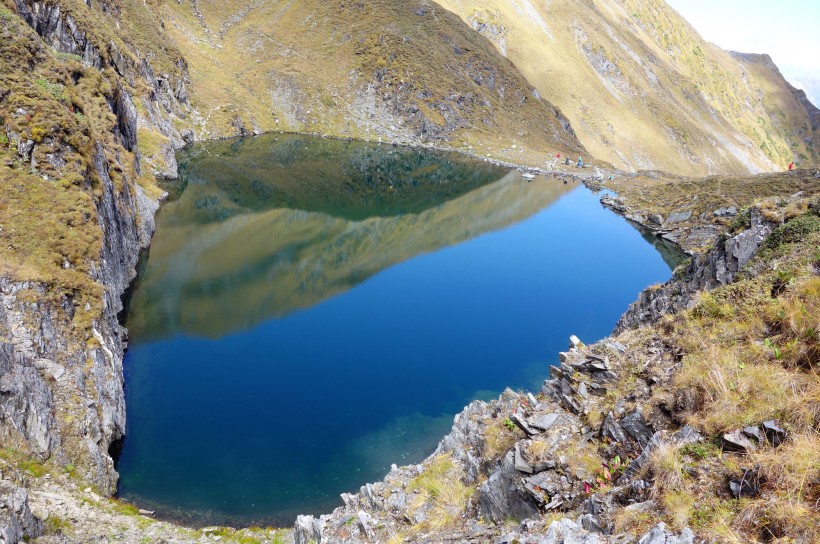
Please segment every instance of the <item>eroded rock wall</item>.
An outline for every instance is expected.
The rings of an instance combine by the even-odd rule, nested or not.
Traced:
[[[139,252],[149,244],[154,228],[153,215],[159,203],[136,183],[142,167],[138,147],[138,125],[162,135],[170,158],[165,175],[175,175],[173,149],[185,143],[173,121],[189,110],[186,87],[187,67],[180,59],[175,71],[156,77],[150,58],[155,58],[151,51],[141,51],[111,37],[114,32],[101,24],[92,29],[93,15],[99,23],[115,21],[95,3],[85,21],[79,21],[68,4],[15,0],[17,13],[39,36],[45,46],[60,53],[78,55],[86,67],[99,71],[111,87],[107,107],[116,119],[110,133],[93,135],[93,143],[88,150],[76,150],[58,136],[46,138],[56,155],[80,154],[84,159],[83,184],[78,189],[92,194],[96,228],[100,229],[101,250],[90,266],[91,290],[97,290],[99,309],[82,303],[82,294],[42,281],[28,281],[0,276],[0,443],[57,466],[71,464],[102,494],[112,495],[116,489],[117,477],[108,448],[125,434],[126,426],[122,367],[125,333],[116,316],[122,309],[121,296],[135,276]],[[91,323],[74,319],[79,309],[93,313]],[[74,166],[61,163],[53,166],[61,171]],[[134,96],[143,106],[138,114]]]

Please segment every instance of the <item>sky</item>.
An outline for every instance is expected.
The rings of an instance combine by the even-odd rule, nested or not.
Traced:
[[[820,106],[820,0],[666,0],[668,4],[686,19],[700,34],[703,38],[725,49],[747,53],[766,53],[770,55],[786,79],[793,85],[806,91],[813,104]]]

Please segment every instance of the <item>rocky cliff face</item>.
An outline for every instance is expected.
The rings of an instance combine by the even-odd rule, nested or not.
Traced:
[[[18,0],[14,5],[30,31],[10,11],[3,14],[4,31],[17,33],[31,56],[31,80],[4,71],[4,92],[0,96],[0,108],[14,112],[3,133],[18,151],[3,167],[15,171],[24,160],[31,173],[13,174],[35,186],[44,180],[69,180],[63,194],[77,196],[81,221],[68,229],[92,240],[81,255],[64,257],[52,274],[67,274],[63,286],[44,279],[25,280],[27,256],[12,239],[7,262],[22,264],[0,280],[0,434],[4,446],[27,452],[42,461],[75,466],[101,493],[112,495],[118,478],[108,451],[111,444],[123,436],[126,430],[122,367],[124,334],[116,315],[122,308],[121,296],[134,276],[138,253],[149,243],[157,204],[137,182],[142,167],[137,146],[139,125],[164,135],[171,147],[181,140],[170,119],[188,108],[184,82],[186,75],[184,62],[179,62],[174,76],[155,77],[148,52],[136,53],[115,35],[116,17],[106,11],[106,4],[93,8]],[[51,110],[81,126],[65,133],[42,113]],[[94,107],[103,108],[100,119],[89,119]],[[30,83],[49,92],[31,95]],[[53,83],[65,72],[72,76],[63,83]],[[70,274],[76,269],[82,274],[80,280]],[[65,213],[57,204],[52,213]]]

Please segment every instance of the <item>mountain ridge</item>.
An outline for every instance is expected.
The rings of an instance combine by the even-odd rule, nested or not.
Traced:
[[[773,171],[797,159],[806,167],[818,161],[819,138],[816,127],[807,120],[806,111],[783,91],[788,85],[778,71],[755,72],[734,61],[730,54],[703,40],[689,24],[662,1],[607,0],[593,3],[558,1],[538,4],[525,0],[501,0],[479,3],[468,0],[441,0],[442,5],[460,15],[464,21],[489,38],[534,84],[542,96],[549,97],[572,121],[579,139],[594,156],[625,170],[657,169],[684,175]],[[778,121],[785,111],[788,121]]]

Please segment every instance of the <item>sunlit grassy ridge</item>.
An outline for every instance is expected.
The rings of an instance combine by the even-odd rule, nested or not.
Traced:
[[[470,0],[442,0],[440,4],[456,13],[495,43],[541,93],[569,117],[579,138],[592,155],[627,170],[658,169],[688,175],[766,171],[784,168],[794,159],[806,165],[817,162],[820,140],[805,108],[801,106],[779,73],[754,62],[741,62],[699,37],[695,30],[661,0],[580,2],[558,0],[551,2],[504,0],[477,2]]]
[[[85,67],[77,59],[61,57],[51,52],[16,14],[0,7],[0,80],[3,90],[0,101],[0,117],[5,128],[0,135],[0,184],[3,189],[0,195],[0,273],[12,278],[39,281],[54,287],[55,292],[75,295],[82,301],[98,301],[101,288],[92,281],[89,274],[92,263],[99,258],[102,244],[94,201],[100,196],[100,180],[91,171],[95,141],[105,142],[113,155],[117,145],[112,131],[117,121],[106,105],[113,91],[106,77],[96,70]],[[124,160],[110,170],[112,181],[122,188],[124,172],[133,172],[133,161]],[[29,153],[19,153],[20,146],[30,149]]]
[[[0,202],[0,273],[17,279],[36,280],[84,298],[92,292],[99,296],[100,288],[88,277],[91,264],[100,257],[102,232],[97,222],[96,203],[102,195],[100,182],[94,167],[95,154],[105,161],[115,190],[133,192],[131,185],[138,178],[147,191],[153,191],[153,180],[138,175],[136,156],[123,148],[118,133],[118,119],[111,109],[121,88],[138,98],[151,92],[145,79],[148,74],[142,60],[148,58],[157,72],[180,77],[184,63],[161,29],[159,22],[144,2],[133,0],[106,2],[106,13],[77,0],[64,0],[51,7],[73,25],[74,36],[84,36],[89,44],[87,50],[58,51],[65,44],[47,43],[17,15],[15,4],[7,0],[0,8],[0,122],[2,129],[0,136],[0,180],[4,189]],[[156,129],[146,126],[140,130],[140,140],[151,141]]]

